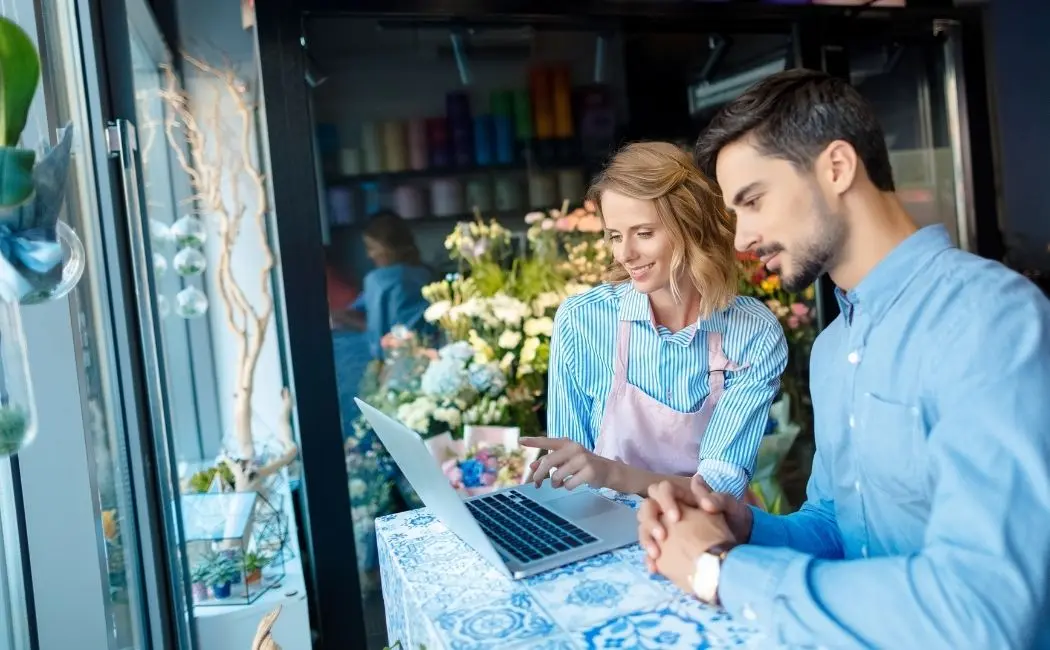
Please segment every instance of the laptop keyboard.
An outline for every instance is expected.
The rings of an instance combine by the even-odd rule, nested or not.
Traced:
[[[516,491],[511,490],[468,501],[466,505],[485,533],[504,550],[522,563],[533,562],[595,542],[595,538],[532,499]]]

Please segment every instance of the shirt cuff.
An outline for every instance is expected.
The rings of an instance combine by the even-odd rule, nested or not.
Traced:
[[[731,463],[717,459],[702,459],[699,464],[698,472],[712,491],[730,494],[738,499],[742,499],[748,483],[748,477],[743,469]]]
[[[731,615],[759,625],[769,633],[774,633],[778,629],[774,622],[777,605],[784,595],[785,579],[792,580],[796,573],[804,579],[811,557],[788,548],[761,547],[748,544],[733,548],[726,557],[720,570],[718,594],[723,607]]]
[[[786,541],[784,531],[784,522],[779,516],[771,514],[755,506],[749,506],[752,513],[752,528],[750,537],[746,543],[759,546],[786,546]]]

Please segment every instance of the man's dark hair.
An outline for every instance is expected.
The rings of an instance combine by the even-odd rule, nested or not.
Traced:
[[[715,168],[718,155],[723,148],[747,135],[762,154],[786,160],[801,170],[809,170],[818,154],[834,140],[843,140],[853,146],[873,183],[879,190],[889,192],[895,189],[884,134],[870,104],[846,81],[821,72],[804,69],[793,69],[772,75],[748,88],[744,93],[721,109],[698,139],[694,152],[697,165],[711,178],[715,178]]]
[[[421,256],[409,224],[396,213],[388,210],[381,210],[372,216],[365,227],[363,234],[385,248],[390,256],[392,262],[410,265],[421,265]]]

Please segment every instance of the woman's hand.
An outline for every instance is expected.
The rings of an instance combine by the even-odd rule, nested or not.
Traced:
[[[536,487],[540,486],[553,467],[555,471],[550,477],[552,487],[564,487],[569,490],[585,484],[594,487],[609,487],[610,477],[614,470],[616,462],[597,455],[582,446],[566,438],[524,437],[518,440],[522,446],[541,449],[549,452],[531,464],[532,477]]]

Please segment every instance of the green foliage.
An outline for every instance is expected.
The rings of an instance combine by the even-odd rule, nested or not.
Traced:
[[[27,34],[16,24],[8,19],[0,18],[0,147],[13,147],[17,145],[26,122],[29,108],[33,100],[40,77],[40,60],[34,44]]]
[[[7,456],[18,452],[21,448],[26,436],[28,425],[28,420],[25,412],[21,407],[13,406],[0,407],[0,456]]]
[[[192,491],[196,493],[207,493],[209,490],[216,474],[220,474],[222,482],[227,486],[231,488],[234,486],[235,478],[232,472],[224,462],[217,465],[197,472],[189,478],[189,486]]]

